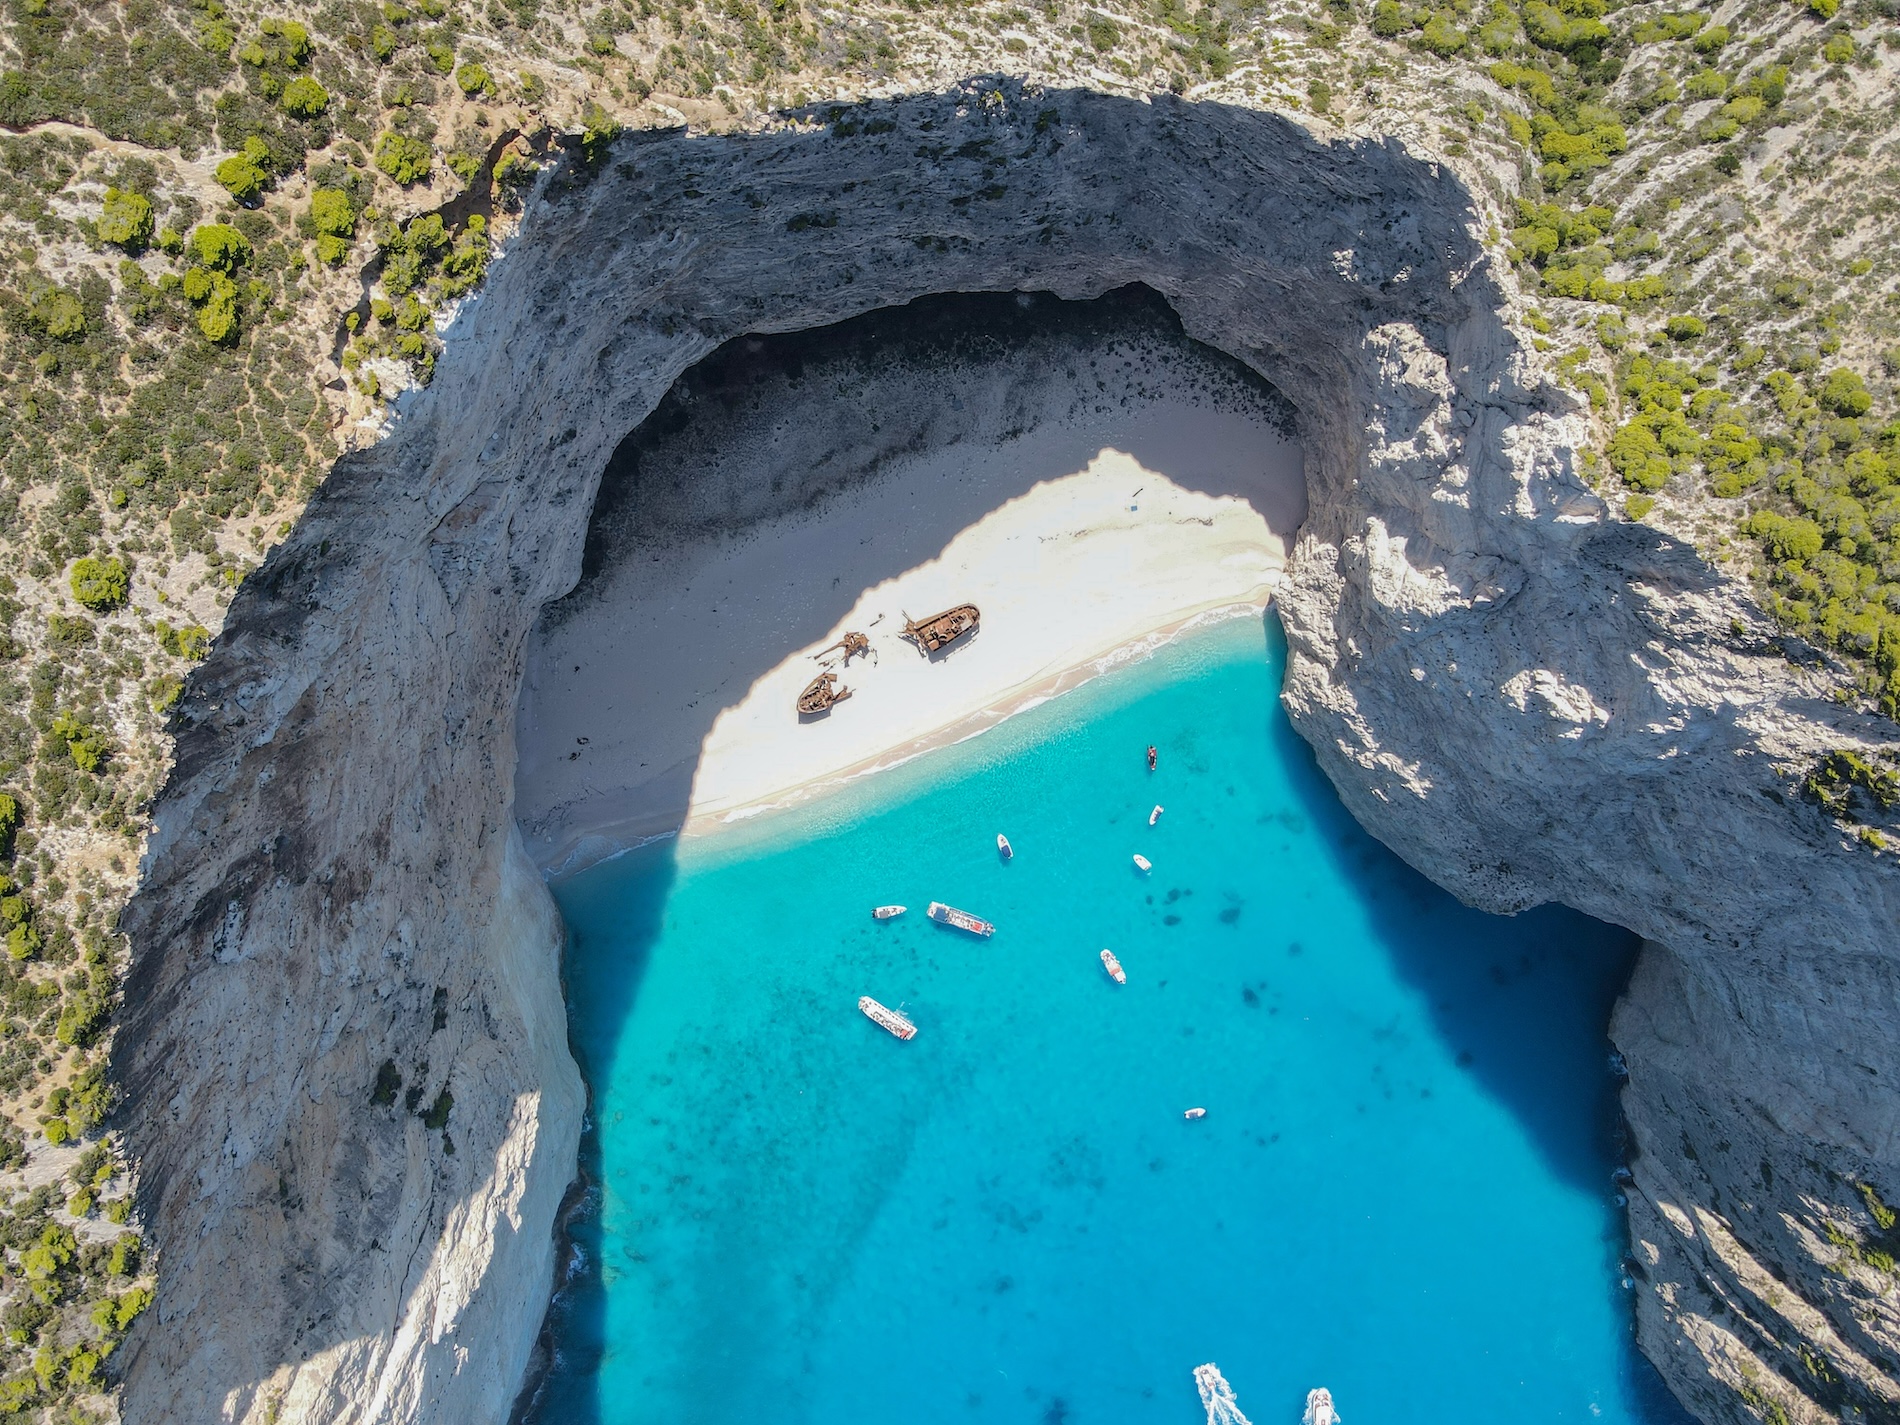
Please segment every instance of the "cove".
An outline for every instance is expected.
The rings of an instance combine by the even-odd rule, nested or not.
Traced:
[[[1612,1199],[1617,1117],[1604,1025],[1637,949],[1630,935],[1555,907],[1504,920],[1464,908],[1357,829],[1277,704],[1284,653],[1272,615],[1206,629],[969,741],[717,837],[656,842],[561,882],[571,1040],[594,1097],[583,1163],[595,1193],[574,1228],[579,1269],[549,1320],[556,1361],[529,1415],[545,1422],[1196,1422],[1192,1366],[1216,1360],[1254,1422],[1297,1420],[1306,1389],[1327,1384],[1352,1424],[1480,1419],[1656,1425],[1687,1420],[1634,1350]],[[999,926],[987,942],[930,923],[922,912],[932,898],[971,909]],[[906,1009],[920,1033],[899,1043],[856,1012],[860,993]],[[1127,986],[1109,983],[1097,957],[1107,945],[1127,968]],[[870,907],[895,900],[910,914],[878,924]]]

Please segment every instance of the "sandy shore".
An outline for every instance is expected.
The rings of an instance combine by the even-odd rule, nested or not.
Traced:
[[[608,554],[532,646],[521,708],[517,809],[531,852],[550,873],[571,870],[655,834],[702,835],[973,734],[1151,648],[1197,620],[1258,611],[1268,602],[1305,507],[1300,452],[1273,429],[1268,412],[1211,391],[1190,357],[1166,351],[1138,366],[1139,383],[1109,399],[1077,400],[1083,385],[1105,388],[1098,373],[1023,367],[973,373],[945,398],[958,418],[921,451],[860,462],[874,472],[838,494],[740,524],[646,513]],[[802,411],[777,411],[771,430],[756,427],[771,405],[763,402],[749,432],[724,417],[711,444],[655,453],[641,472],[647,484],[689,490],[767,485],[818,466]],[[794,699],[824,665],[813,657],[849,629],[868,634],[873,652],[837,669],[853,694],[820,719],[800,719]],[[981,629],[934,659],[900,636],[905,620],[967,601],[983,609]]]

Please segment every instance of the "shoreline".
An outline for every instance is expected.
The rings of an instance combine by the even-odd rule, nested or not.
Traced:
[[[757,825],[781,813],[797,810],[930,754],[978,738],[1018,716],[1150,658],[1178,640],[1226,623],[1263,616],[1272,607],[1271,585],[1258,599],[1225,601],[1198,610],[1179,612],[1165,623],[1107,649],[1080,658],[1073,664],[1036,681],[1003,690],[991,704],[901,745],[886,748],[848,767],[730,807],[692,811],[683,825],[654,830],[637,822],[582,823],[542,872],[546,882],[560,882],[642,848],[668,840],[703,840]]]
[[[1079,689],[1092,681],[1150,657],[1179,638],[1220,623],[1264,614],[1271,605],[1270,590],[1257,600],[1227,601],[1177,615],[1158,627],[1106,649],[1079,658],[1075,663],[1033,682],[1005,689],[988,705],[905,743],[876,753],[847,768],[803,782],[762,798],[715,810],[695,810],[678,833],[682,838],[702,838],[779,811],[794,809],[869,777],[986,734],[1012,718]]]
[[[712,837],[967,738],[1160,646],[1201,619],[1260,614],[1272,601],[1305,510],[1304,461],[1271,400],[1181,340],[1151,332],[1091,354],[1066,337],[944,365],[886,349],[875,362],[835,355],[687,377],[603,475],[577,588],[545,613],[528,650],[517,723],[516,814],[532,858],[550,880],[663,836]],[[968,603],[981,609],[980,627],[928,658],[901,634],[907,619]],[[795,713],[802,689],[826,670],[850,693],[818,716]],[[835,647],[849,631],[869,646],[847,663]]]

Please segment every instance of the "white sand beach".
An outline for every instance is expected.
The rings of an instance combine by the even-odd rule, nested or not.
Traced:
[[[1141,393],[1109,402],[1077,403],[1078,376],[1033,377],[1044,418],[1022,431],[1019,403],[999,439],[975,410],[956,439],[889,461],[847,492],[746,524],[629,545],[585,587],[566,617],[548,620],[530,653],[520,726],[517,810],[531,850],[550,873],[573,869],[656,834],[702,835],[970,735],[1145,651],[1198,620],[1260,612],[1268,601],[1305,508],[1301,454],[1257,410],[1208,396],[1185,371],[1147,372]],[[981,607],[981,628],[934,658],[901,636],[905,622],[963,602]],[[768,439],[720,441],[764,484],[780,461],[805,469],[812,457],[787,445],[783,425]],[[815,720],[797,715],[797,694],[828,663],[852,694]],[[872,655],[822,664],[813,657],[852,629],[870,636]],[[683,479],[712,479],[694,465]]]

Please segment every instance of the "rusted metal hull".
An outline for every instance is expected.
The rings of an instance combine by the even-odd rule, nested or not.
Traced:
[[[806,687],[797,700],[797,710],[802,715],[813,715],[827,712],[834,704],[851,696],[851,690],[847,687],[836,687],[838,680],[836,673],[826,672],[815,679]]]
[[[937,652],[975,629],[980,621],[980,612],[976,605],[967,604],[958,606],[922,620],[907,620],[903,635],[912,639],[927,653]]]

